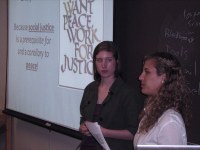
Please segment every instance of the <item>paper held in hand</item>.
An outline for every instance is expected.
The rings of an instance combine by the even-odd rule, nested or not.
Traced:
[[[93,122],[85,121],[85,123],[90,132],[93,136],[103,148],[105,150],[110,150],[110,149],[101,131],[99,124],[97,122]]]

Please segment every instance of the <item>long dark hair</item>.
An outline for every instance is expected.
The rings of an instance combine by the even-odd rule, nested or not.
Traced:
[[[94,80],[99,80],[101,79],[100,75],[97,70],[95,60],[96,60],[96,56],[99,52],[103,51],[112,52],[113,56],[115,59],[117,63],[116,65],[115,72],[115,77],[118,77],[120,74],[120,59],[118,47],[114,42],[110,41],[104,41],[100,43],[95,47],[93,54],[93,62]]]
[[[156,52],[154,53],[144,57],[144,62],[148,60],[153,60],[155,63],[155,67],[157,71],[157,75],[159,75],[166,74],[166,78],[162,86],[156,96],[149,96],[145,102],[145,107],[149,108],[147,109],[141,113],[141,118],[145,116],[148,116],[142,119],[144,119],[140,127],[140,131],[149,131],[158,120],[161,115],[167,110],[171,108],[180,113],[181,114],[186,125],[186,126],[189,125],[189,121],[191,118],[191,101],[189,97],[189,89],[187,85],[186,81],[182,72],[181,65],[177,58],[171,54],[166,52]]]

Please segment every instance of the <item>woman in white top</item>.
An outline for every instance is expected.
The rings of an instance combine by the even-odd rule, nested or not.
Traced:
[[[147,96],[146,99],[144,109],[140,115],[140,122],[138,130],[134,138],[134,146],[141,145],[187,145],[187,138],[185,125],[189,125],[188,124],[191,117],[191,102],[189,99],[189,90],[184,79],[184,77],[181,70],[181,66],[177,58],[169,53],[165,52],[156,52],[144,58],[143,70],[139,78],[141,82],[141,92]]]

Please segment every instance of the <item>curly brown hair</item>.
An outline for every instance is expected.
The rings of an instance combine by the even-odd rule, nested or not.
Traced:
[[[185,123],[186,127],[187,126],[189,125],[189,121],[191,118],[191,101],[189,98],[189,89],[181,69],[181,65],[177,58],[171,54],[166,52],[156,52],[152,54],[144,57],[144,62],[147,60],[153,60],[155,63],[155,67],[157,71],[157,75],[159,75],[166,74],[166,78],[164,83],[155,96],[148,96],[145,102],[145,108],[140,115],[140,119],[142,119],[142,123],[140,126],[139,132],[148,132],[154,125],[165,111],[169,109],[173,109],[181,114]]]

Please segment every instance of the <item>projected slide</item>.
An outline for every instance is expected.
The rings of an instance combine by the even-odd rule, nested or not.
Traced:
[[[103,38],[103,0],[89,1],[74,1],[74,3],[70,2],[66,2],[64,0],[60,4],[60,13],[61,11],[60,20],[60,62],[61,66],[59,80],[60,85],[74,88],[79,89],[83,89],[90,81],[91,83],[93,73],[92,68],[92,56],[94,48]]]
[[[79,107],[84,87],[93,80],[92,61],[92,56],[94,48],[97,44],[103,40],[112,40],[113,32],[113,0],[9,0],[9,18],[8,69],[7,88],[6,109],[11,110],[43,120],[72,129],[78,130],[80,117]]]

